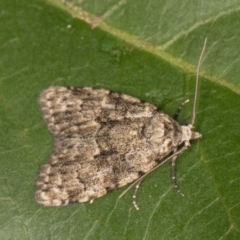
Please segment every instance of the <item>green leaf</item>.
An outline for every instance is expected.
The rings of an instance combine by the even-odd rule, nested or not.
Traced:
[[[16,1],[0,1],[0,137],[0,239],[178,239],[240,239],[240,206],[239,201],[240,169],[239,161],[240,147],[240,82],[239,78],[240,54],[240,5],[238,1],[128,1],[124,0],[116,1],[68,1],[63,4],[60,0],[45,1],[35,0]],[[195,71],[205,37],[208,41],[200,76],[201,77],[195,129],[203,135],[202,139],[196,142],[178,158],[177,170],[178,182],[185,197],[179,196],[174,189],[170,176],[170,163],[152,173],[142,184],[138,196],[139,211],[135,210],[132,204],[132,190],[118,201],[118,197],[125,188],[119,189],[91,203],[76,204],[64,207],[45,207],[36,203],[34,199],[35,184],[41,165],[45,163],[53,150],[53,139],[42,118],[38,103],[40,91],[52,85],[101,87],[132,95],[156,105],[172,116],[180,103],[189,98],[190,102],[183,110],[179,122],[184,125],[190,123],[195,83]]]

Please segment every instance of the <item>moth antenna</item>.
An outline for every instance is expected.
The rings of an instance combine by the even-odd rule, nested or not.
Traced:
[[[198,94],[199,78],[199,74],[200,68],[202,61],[202,60],[206,46],[207,41],[207,37],[204,42],[204,43],[199,59],[197,67],[196,76],[196,80],[195,93],[193,105],[193,113],[191,123],[192,127],[194,125],[196,113],[196,105]]]

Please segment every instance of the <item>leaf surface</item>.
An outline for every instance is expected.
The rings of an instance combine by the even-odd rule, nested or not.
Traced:
[[[240,28],[239,1],[125,1],[98,1],[94,0],[61,2],[57,0],[42,1],[37,0],[13,1],[0,1],[0,101],[0,212],[0,239],[7,239],[152,239],[240,239],[240,206],[239,202],[240,168],[239,160],[240,148],[240,82],[239,78],[240,60]],[[131,191],[118,201],[118,197],[124,189],[119,189],[91,203],[77,204],[64,207],[45,207],[37,204],[34,199],[35,184],[41,165],[46,162],[53,149],[53,139],[42,118],[38,103],[38,98],[41,91],[52,85],[101,87],[132,95],[156,105],[172,117],[177,107],[186,99],[190,99],[190,103],[185,106],[179,120],[180,124],[188,124],[191,118],[195,84],[196,67],[205,37],[208,41],[200,76],[201,80],[198,99],[195,129],[203,135],[202,139],[196,142],[178,158],[177,167],[178,182],[186,197],[179,196],[174,189],[170,176],[170,163],[152,173],[142,184],[138,196],[139,211],[134,210]]]

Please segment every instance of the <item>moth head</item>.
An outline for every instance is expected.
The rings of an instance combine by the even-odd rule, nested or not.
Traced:
[[[184,143],[186,147],[190,145],[190,140],[194,140],[199,139],[203,136],[200,133],[192,131],[193,127],[190,123],[188,126],[182,126],[182,136],[181,143]]]

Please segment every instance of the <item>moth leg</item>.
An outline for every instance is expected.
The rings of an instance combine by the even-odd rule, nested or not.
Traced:
[[[171,163],[172,167],[171,169],[172,171],[172,178],[174,186],[177,192],[182,196],[184,196],[184,195],[181,191],[177,183],[176,174],[176,161],[178,156],[176,154],[174,157],[173,155],[172,161],[172,165]],[[175,152],[174,153],[178,150],[177,149],[173,151]]]
[[[133,199],[133,204],[137,211],[138,209],[139,211],[139,208],[136,201],[138,191],[141,183],[143,179],[139,181],[138,181],[135,187],[135,190],[132,197]]]
[[[178,155],[176,155],[172,157],[172,178],[174,185],[175,188],[178,193],[182,196],[184,196],[184,195],[181,191],[177,183],[176,174],[176,162]],[[139,211],[139,208],[136,200],[138,191],[140,187],[140,185],[143,179],[142,179],[140,180],[139,180],[135,186],[135,188],[133,196],[132,195],[133,200],[133,204],[137,211],[138,209]],[[177,149],[175,149],[173,153],[173,154],[177,152]],[[184,104],[183,102],[182,106]]]
[[[181,104],[178,108],[177,107],[176,113],[175,113],[173,118],[174,118],[176,121],[184,105],[190,101],[188,99],[186,100],[182,103]]]

